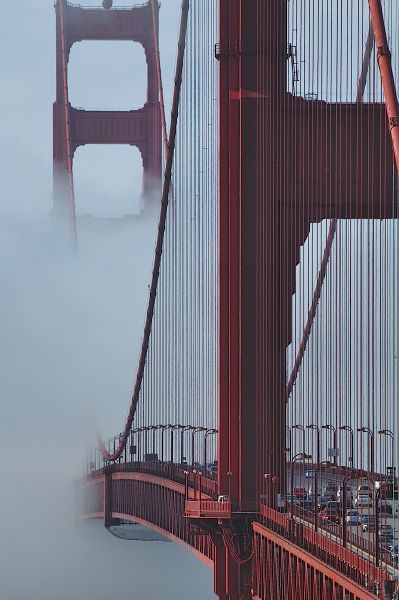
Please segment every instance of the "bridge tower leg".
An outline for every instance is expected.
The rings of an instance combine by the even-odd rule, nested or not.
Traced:
[[[255,0],[220,0],[220,37],[217,55],[220,62],[220,109],[219,288],[220,313],[219,318],[219,493],[229,496],[237,510],[258,509],[266,472],[276,483],[270,503],[275,504],[278,492],[285,490],[285,326],[287,295],[284,286],[284,236],[281,230],[283,216],[278,208],[279,191],[271,185],[277,161],[277,151],[270,146],[278,126],[273,120],[273,100],[285,93],[286,3],[267,1],[260,4]],[[225,570],[228,590],[244,590],[248,564],[243,568],[233,564],[233,557],[224,558],[219,552],[216,562],[216,581]],[[220,598],[251,598],[248,590],[245,596],[231,594]],[[259,130],[267,134],[262,147],[259,143]],[[258,79],[259,61],[262,61],[262,79]],[[263,110],[259,111],[259,98],[263,101]]]
[[[251,572],[252,562],[249,561],[242,565],[237,564],[226,547],[222,540],[215,544],[216,550],[214,577],[214,586],[215,592],[220,600],[249,600],[252,598],[251,591]]]
[[[285,486],[285,346],[287,291],[282,273],[286,271],[284,232],[282,228],[284,216],[279,208],[279,190],[272,186],[278,159],[277,152],[271,145],[280,125],[273,123],[273,109],[279,98],[285,94],[286,2],[264,2],[261,10],[257,0],[220,0],[220,42],[218,50],[220,65],[220,212],[219,251],[220,277],[219,285],[220,307],[219,328],[220,392],[219,426],[219,491],[230,496],[232,502],[244,507],[258,502],[263,489],[264,473],[278,479],[279,484],[274,487],[275,494]],[[260,146],[258,133],[262,130],[267,137]],[[262,63],[262,78],[258,81],[257,74],[260,59]],[[263,100],[262,111],[258,108],[259,97]]]
[[[75,150],[81,145],[90,144],[127,144],[135,146],[140,150],[143,163],[143,193],[145,197],[160,192],[162,173],[162,150],[161,127],[155,41],[151,3],[115,10],[93,9],[71,4],[64,0],[56,0],[56,98],[53,111],[53,159],[54,167],[53,212],[56,216],[64,217],[69,213],[74,219],[73,176],[73,159]],[[68,66],[70,51],[73,44],[83,40],[124,40],[141,43],[144,48],[146,57],[148,78],[146,103],[141,109],[129,111],[89,111],[73,109],[70,104],[68,94]],[[158,14],[159,6],[156,2],[156,35],[158,35]]]

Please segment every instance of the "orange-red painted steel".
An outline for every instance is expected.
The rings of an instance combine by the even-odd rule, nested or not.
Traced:
[[[57,93],[54,105],[54,136],[53,149],[54,170],[53,213],[61,218],[66,216],[69,201],[72,225],[74,221],[74,207],[72,177],[74,152],[82,144],[128,144],[136,146],[140,150],[143,161],[143,191],[145,195],[159,193],[161,185],[162,155],[161,122],[156,54],[156,45],[154,41],[154,32],[158,36],[158,3],[152,8],[148,3],[124,9],[110,10],[87,8],[71,4],[65,0],[57,0],[56,5],[57,31],[57,61],[56,65]],[[144,107],[136,111],[75,111],[68,101],[68,62],[72,44],[84,40],[131,40],[142,44],[145,50],[148,69],[147,98]],[[152,10],[156,10],[154,26]]]
[[[219,135],[220,196],[219,201],[219,427],[218,489],[198,473],[182,475],[172,464],[166,478],[151,465],[116,465],[94,474],[87,488],[85,515],[103,515],[107,525],[115,518],[133,518],[193,547],[215,565],[215,590],[220,600],[319,598],[327,600],[344,597],[373,600],[387,575],[368,560],[312,528],[307,521],[277,511],[279,495],[285,494],[286,476],[285,437],[286,421],[286,346],[291,341],[292,295],[295,290],[295,268],[311,225],[327,218],[391,218],[397,216],[397,208],[392,201],[396,180],[391,168],[392,146],[380,128],[385,108],[380,104],[339,103],[296,97],[286,90],[287,2],[260,3],[256,0],[219,0],[220,37],[216,52],[219,63],[220,130]],[[145,364],[157,286],[173,154],[188,2],[184,0],[172,125],[155,264],[143,344],[133,398],[125,430],[114,453],[103,450],[104,459],[115,461],[125,448],[136,409]],[[380,3],[370,0],[372,25],[377,43],[395,157],[399,158],[398,116]],[[253,528],[254,552],[240,555],[231,540],[243,536],[243,523],[249,538]],[[359,135],[367,130],[368,153],[359,152]],[[251,517],[244,516],[238,507],[251,506]],[[309,313],[309,333],[316,306]],[[261,497],[267,497],[269,506],[260,506]],[[354,160],[348,164],[340,149]],[[327,255],[321,265],[325,272]],[[322,271],[317,286],[322,286]],[[341,534],[337,524],[336,539]]]
[[[83,518],[103,518],[107,528],[115,523],[115,519],[129,520],[140,523],[160,533],[172,541],[179,543],[192,552],[208,566],[213,565],[214,555],[214,548],[212,539],[208,534],[204,534],[195,524],[190,524],[184,517],[185,486],[173,480],[145,473],[122,470],[118,471],[115,465],[95,474],[83,483],[83,507],[82,514]],[[194,498],[194,490],[189,488],[189,497]],[[202,497],[210,499],[204,491]],[[175,474],[179,477],[178,468]]]
[[[376,49],[377,47],[377,59],[385,98],[388,123],[392,140],[393,148],[397,169],[399,174],[399,110],[397,94],[392,70],[391,59],[391,54],[388,43],[385,27],[383,12],[380,0],[369,0],[371,22],[373,27]]]

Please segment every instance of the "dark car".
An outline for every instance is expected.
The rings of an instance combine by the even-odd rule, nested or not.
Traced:
[[[288,493],[286,495],[286,500],[288,504],[299,505],[302,499],[302,497],[293,496],[292,494]]]
[[[331,500],[327,503],[326,508],[328,510],[333,510],[338,513],[342,512],[341,511],[341,503],[335,500]]]
[[[375,531],[376,529],[376,519],[374,515],[372,514],[365,514],[367,515],[363,515],[361,521],[362,525],[362,529],[364,532],[369,531]]]
[[[390,545],[385,549],[388,551],[389,555],[389,560],[395,565],[399,564],[398,563],[398,549],[399,551],[398,545]]]
[[[335,500],[334,496],[328,495],[323,495],[318,497],[318,506],[319,510],[326,508],[327,504]]]
[[[337,523],[341,522],[340,521],[340,516],[338,512],[334,509],[329,509],[325,508],[324,510],[320,512],[319,517],[322,521],[331,521]]]
[[[309,497],[299,499],[299,503],[300,507],[304,509],[304,510],[313,511],[315,506],[315,501],[314,497],[310,496],[307,496]]]
[[[386,500],[381,500],[379,504],[379,509],[381,514],[390,515],[394,514],[393,513],[393,508],[391,503],[390,503]]]
[[[392,525],[388,524],[380,524],[379,528],[380,534],[386,533],[390,535],[393,535],[393,529]]]
[[[333,480],[328,480],[325,485],[324,490],[327,494],[331,494],[330,493],[335,495],[337,491],[337,482]]]
[[[357,526],[361,524],[361,516],[359,513],[356,509],[352,509],[348,510],[345,516],[345,520],[347,524],[351,526],[355,525]]]
[[[389,525],[381,524],[379,528],[379,533],[380,543],[386,546],[392,544],[393,544],[393,529],[391,525]]]
[[[305,488],[306,487],[298,486],[294,486],[292,492],[293,496],[300,497],[305,497],[307,496],[307,492]]]

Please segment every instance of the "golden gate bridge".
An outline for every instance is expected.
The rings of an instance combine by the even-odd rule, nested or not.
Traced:
[[[65,0],[57,0],[57,95],[54,107],[54,216],[69,224],[75,244],[78,238],[73,181],[73,153],[82,144],[129,144],[138,147],[143,160],[143,202],[161,198],[157,240],[141,352],[128,413],[122,433],[91,451],[82,488],[83,518],[101,518],[114,532],[124,522],[142,523],[185,547],[215,570],[215,594],[222,599],[367,599],[396,597],[398,571],[398,364],[398,227],[399,112],[395,85],[399,66],[399,6],[391,0],[324,0],[183,0],[170,128],[167,133],[159,49],[159,5],[155,0],[125,8],[106,1],[102,7],[83,7]],[[147,102],[137,111],[89,111],[72,108],[68,96],[68,56],[73,43],[87,39],[135,41],[143,45],[148,67]]]

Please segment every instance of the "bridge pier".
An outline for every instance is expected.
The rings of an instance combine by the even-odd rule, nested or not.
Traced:
[[[222,538],[217,544],[214,539],[215,550],[214,587],[216,594],[220,600],[251,600],[252,596],[251,589],[252,558],[242,564],[238,564],[234,559],[231,553],[224,543]]]

